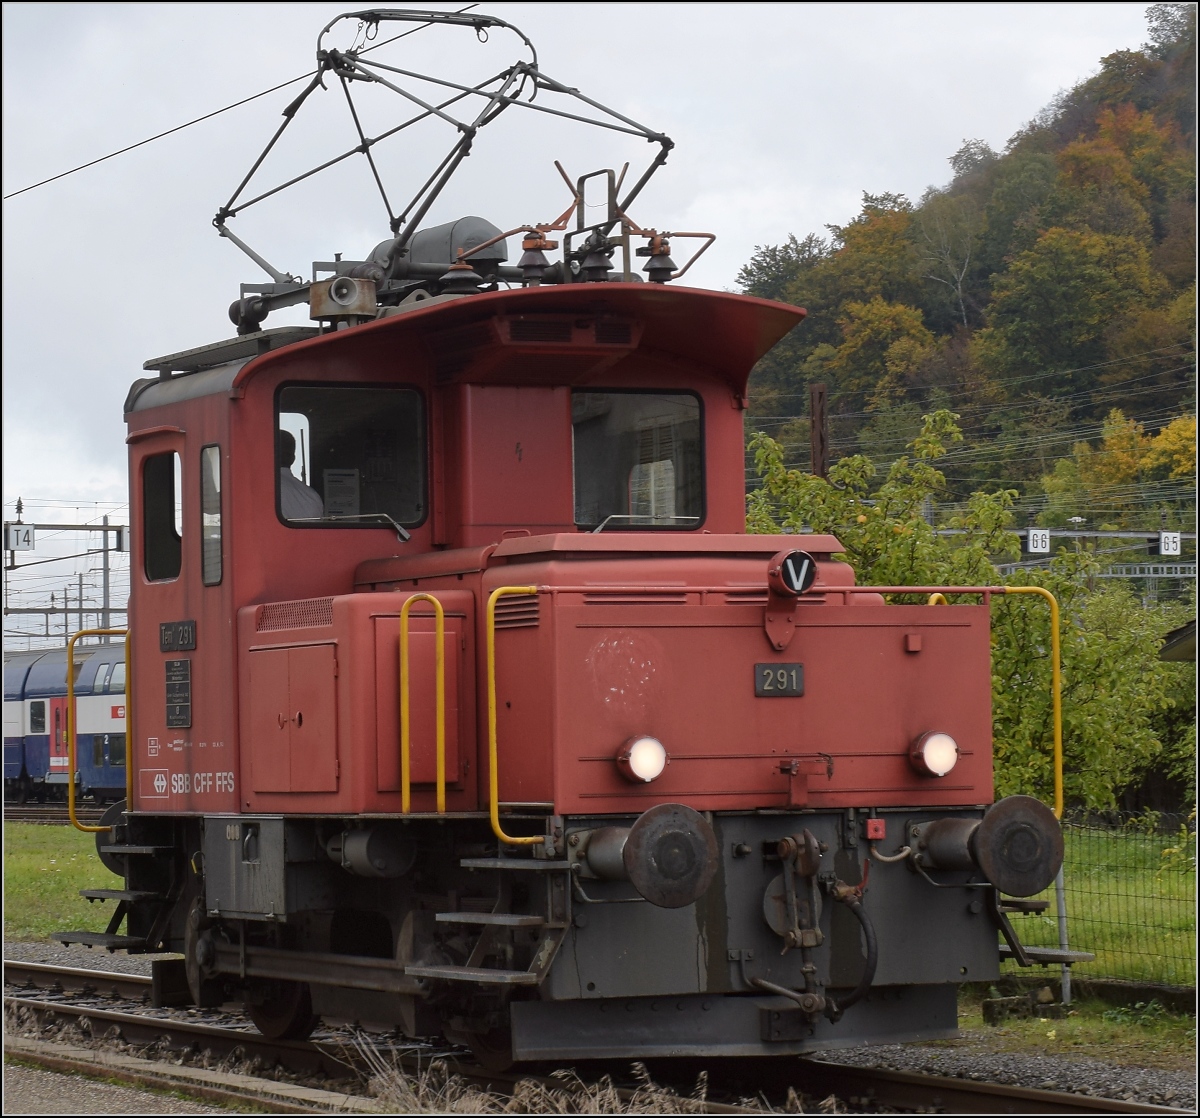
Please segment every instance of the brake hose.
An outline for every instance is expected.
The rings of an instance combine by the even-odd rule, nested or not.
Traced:
[[[832,997],[827,998],[826,1015],[832,1023],[836,1023],[847,1008],[859,1001],[866,995],[873,983],[878,961],[877,941],[874,929],[858,897],[853,890],[847,889],[844,893],[834,892],[835,899],[848,907],[860,924],[866,941],[867,956],[863,972],[858,984],[845,999],[836,1002]]]

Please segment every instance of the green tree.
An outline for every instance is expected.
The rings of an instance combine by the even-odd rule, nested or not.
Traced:
[[[1096,809],[1113,808],[1121,791],[1139,777],[1164,751],[1154,720],[1170,706],[1169,674],[1157,657],[1166,625],[1161,614],[1145,608],[1126,583],[1107,581],[1099,591],[1088,588],[1095,566],[1087,553],[1062,552],[1048,571],[1014,576],[1009,584],[1037,584],[1049,589],[1060,602],[1063,675],[1064,791],[1068,802]],[[1047,799],[1052,788],[1051,672],[1048,610],[1035,608],[1024,596],[998,599],[993,610],[993,721],[997,796],[1028,792]]]

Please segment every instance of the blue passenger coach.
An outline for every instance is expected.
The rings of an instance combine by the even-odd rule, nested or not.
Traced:
[[[66,650],[12,654],[4,662],[4,765],[5,799],[23,802],[31,797],[40,802],[65,799],[69,764],[67,736]],[[101,801],[121,799],[125,790],[125,668],[123,643],[76,651],[73,667],[78,719],[76,784],[81,796]]]

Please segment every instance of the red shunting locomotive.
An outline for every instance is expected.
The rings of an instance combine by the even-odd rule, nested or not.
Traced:
[[[1050,810],[1023,796],[993,804],[988,607],[893,605],[856,587],[833,536],[745,534],[743,414],[749,370],[806,312],[786,304],[671,285],[670,236],[634,225],[608,171],[609,207],[591,227],[577,204],[556,224],[524,228],[521,264],[509,267],[504,233],[476,217],[387,240],[365,262],[337,261],[331,280],[258,285],[231,307],[238,337],[150,362],[126,400],[132,516],[130,803],[116,806],[97,842],[104,862],[127,882],[108,933],[60,936],[113,949],[179,952],[197,1005],[241,1000],[266,1035],[304,1037],[319,1018],[348,1019],[465,1041],[493,1061],[682,1055],[763,1055],[954,1035],[957,983],[997,978],[1005,893],[1028,897],[1052,881],[1062,860],[1061,832]],[[307,298],[316,327],[263,328],[269,310]],[[644,237],[648,282],[631,272],[631,238]],[[574,214],[562,263],[545,256]],[[358,64],[333,50],[328,67]]]

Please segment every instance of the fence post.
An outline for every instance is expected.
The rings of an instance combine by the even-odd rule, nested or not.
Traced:
[[[1068,930],[1066,909],[1064,871],[1061,865],[1055,879],[1055,889],[1059,943],[1060,949],[1068,950]],[[1069,1006],[1071,1002],[1071,977],[1069,964],[1063,963],[1061,967],[1061,1001],[1064,1006]]]

